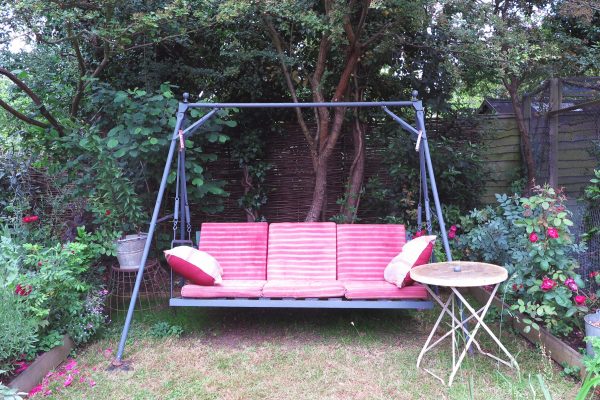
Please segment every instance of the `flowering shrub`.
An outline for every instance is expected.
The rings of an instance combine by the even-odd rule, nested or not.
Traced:
[[[0,327],[0,369],[15,369],[14,361],[32,358],[37,352],[48,350],[62,343],[63,334],[69,334],[77,344],[87,342],[104,325],[105,319],[103,305],[107,292],[103,289],[98,271],[94,266],[102,253],[102,246],[96,241],[97,237],[79,227],[77,239],[73,242],[63,244],[21,243],[12,236],[9,229],[5,227],[0,238]]]
[[[42,336],[51,335],[58,337],[65,333],[69,334],[76,343],[86,342],[102,324],[104,317],[102,311],[103,296],[107,293],[101,289],[96,289],[94,284],[90,283],[86,278],[95,257],[87,245],[79,242],[72,242],[63,245],[57,244],[51,247],[43,247],[37,244],[25,244],[22,248],[25,255],[23,263],[26,272],[18,277],[18,282],[15,286],[15,292],[21,294],[30,314],[38,320],[41,328],[40,332]]]
[[[570,213],[565,207],[566,198],[562,193],[551,188],[537,186],[532,197],[509,197],[505,195],[496,195],[500,204],[497,209],[474,210],[468,216],[461,218],[461,226],[463,233],[452,241],[460,258],[490,262],[505,266],[509,273],[509,278],[503,285],[505,300],[514,309],[528,316],[523,320],[527,325],[525,329],[538,328],[540,323],[544,325],[556,334],[567,335],[581,323],[581,314],[587,312],[586,303],[589,297],[583,292],[584,282],[576,272],[578,265],[574,256],[584,250],[583,246],[574,243],[569,228],[574,223],[569,219]]]

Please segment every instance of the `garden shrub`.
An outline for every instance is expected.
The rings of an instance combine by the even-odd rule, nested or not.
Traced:
[[[22,295],[30,313],[39,321],[42,337],[58,337],[63,334],[68,333],[76,343],[83,343],[89,340],[102,325],[105,317],[102,308],[102,296],[106,294],[103,288],[94,283],[92,267],[99,256],[90,246],[79,241],[63,244],[57,243],[52,246],[44,246],[37,244],[24,244],[21,249],[24,253],[23,272],[16,284],[29,289]],[[78,231],[79,237],[89,236],[81,227]]]
[[[83,227],[77,229],[78,236],[75,241],[63,244],[49,240],[45,243],[20,243],[10,231],[5,225],[0,238],[0,285],[2,305],[0,312],[0,363],[7,367],[16,359],[24,355],[28,358],[33,357],[37,352],[46,351],[63,343],[63,334],[69,334],[77,345],[89,341],[105,323],[104,303],[107,292],[102,286],[97,262],[105,246],[98,241],[98,235],[87,233]],[[13,341],[2,339],[3,335],[14,336]]]
[[[367,139],[367,146],[382,150],[377,153],[385,173],[380,176],[372,176],[364,183],[364,190],[358,212],[359,218],[363,210],[369,210],[369,214],[381,216],[381,222],[414,225],[417,218],[417,206],[420,194],[419,153],[415,151],[415,145],[409,135],[399,129],[396,122],[374,127],[374,131]],[[448,199],[455,209],[465,212],[479,204],[478,196],[473,194],[479,193],[485,176],[481,154],[481,146],[464,137],[464,133],[459,128],[445,132],[445,136],[439,135],[429,142],[431,156],[440,198]],[[429,198],[433,208],[433,197]],[[435,213],[431,216],[436,219]]]
[[[569,229],[573,224],[569,218],[571,214],[565,207],[566,198],[561,192],[547,186],[534,188],[534,195],[527,197],[497,195],[498,208],[488,207],[482,210],[474,210],[460,220],[460,233],[451,242],[457,259],[465,259],[489,262],[505,266],[509,273],[509,278],[503,285],[501,291],[511,308],[526,315],[525,322],[527,331],[542,324],[558,335],[568,335],[576,327],[581,328],[581,316],[587,312],[587,306],[595,297],[584,292],[584,283],[577,271],[578,265],[575,256],[584,250],[584,245],[575,243]]]
[[[37,321],[30,316],[26,306],[13,291],[4,286],[0,285],[0,327],[0,370],[10,370],[12,367],[11,363],[15,360],[34,353],[38,339],[37,332]]]

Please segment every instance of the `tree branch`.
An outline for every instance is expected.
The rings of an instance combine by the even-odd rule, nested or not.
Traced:
[[[33,102],[38,108],[40,112],[46,119],[58,132],[62,137],[64,134],[64,129],[62,125],[56,120],[46,108],[43,104],[41,100],[25,83],[16,76],[6,69],[0,66],[0,75],[3,75],[9,78],[16,85],[30,97]]]
[[[321,82],[325,71],[327,56],[329,52],[331,44],[329,37],[324,33],[320,43],[316,66],[315,71],[309,79],[313,95],[313,100],[316,102],[324,102],[325,98],[322,92]],[[330,113],[328,108],[324,107],[318,107],[315,112],[318,116],[318,131],[314,141],[318,141],[320,149],[322,147],[329,133],[329,123]]]
[[[72,99],[70,113],[71,118],[74,118],[77,114],[81,100],[83,96],[85,88],[84,79],[86,72],[85,62],[82,54],[80,49],[79,42],[78,38],[72,35],[72,29],[70,24],[67,25],[67,31],[70,38],[71,36],[71,43],[75,52],[77,60],[79,72],[79,76],[78,80],[75,94]]]
[[[0,107],[4,108],[8,112],[17,118],[29,124],[43,128],[48,128],[50,124],[47,124],[29,117],[26,115],[18,111],[13,108],[8,104],[1,99],[0,100]]]
[[[293,103],[298,103],[298,100],[295,88],[289,71],[285,63],[284,53],[281,38],[275,28],[269,15],[263,15],[263,19],[266,25],[269,34],[276,49],[280,61],[280,65],[285,78],[286,84],[290,92]],[[313,166],[316,166],[317,151],[315,142],[312,137],[302,114],[301,109],[297,107],[295,110],[297,119],[303,133],[309,145],[309,146],[313,160]]]

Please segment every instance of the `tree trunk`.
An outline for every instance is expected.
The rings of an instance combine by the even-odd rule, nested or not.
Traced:
[[[241,183],[244,190],[244,195],[247,195],[253,187],[252,183],[252,179],[249,174],[248,166],[243,164],[242,170],[242,174],[243,174]],[[246,212],[247,222],[255,222],[258,218],[258,214],[257,210],[250,208],[244,208],[245,214]]]
[[[344,218],[344,222],[349,223],[354,223],[356,219],[360,198],[364,173],[365,158],[364,139],[364,128],[356,115],[352,130],[354,149],[354,157],[353,162],[350,168],[349,173],[345,196],[345,202],[341,207],[340,213]]]
[[[529,193],[531,189],[535,184],[535,166],[532,147],[528,128],[525,122],[525,120],[518,95],[518,89],[519,83],[515,78],[511,78],[509,82],[504,82],[510,96],[513,107],[518,128],[521,140],[522,153],[524,158],[523,161],[526,169],[527,185],[526,192]]]
[[[327,184],[327,166],[329,157],[321,155],[318,160],[315,172],[315,182],[312,203],[305,220],[307,222],[315,222],[320,220],[322,211],[324,210]]]

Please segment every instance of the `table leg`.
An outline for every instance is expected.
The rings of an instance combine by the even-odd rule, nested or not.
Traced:
[[[430,294],[442,308],[442,310],[428,338],[419,355],[417,362],[417,368],[418,368],[425,353],[434,347],[448,336],[452,335],[452,370],[448,382],[448,387],[452,384],[455,376],[458,371],[467,352],[474,343],[479,352],[492,358],[510,367],[514,367],[519,370],[517,362],[484,322],[483,320],[491,304],[499,285],[495,285],[489,299],[483,307],[476,311],[464,298],[456,288],[451,287],[452,292],[446,302],[442,301],[427,285],[426,288]],[[504,353],[508,356],[510,363],[482,350],[475,337],[480,327],[484,329],[499,346]],[[451,330],[446,333],[432,344],[430,344],[436,331],[445,315],[451,316]],[[468,340],[457,361],[456,354],[458,347],[458,342],[456,339],[456,331],[459,329],[464,330]],[[466,307],[472,315],[460,321],[455,314],[455,302],[458,301]],[[477,322],[474,328],[470,332],[465,327],[466,323],[474,317]],[[429,370],[423,369],[438,379],[445,384],[444,380]]]
[[[442,311],[439,316],[429,336],[418,357],[417,362],[417,367],[418,369],[423,356],[429,349],[437,344],[437,342],[432,345],[432,346],[428,348],[429,344],[431,341],[438,327],[444,316],[447,311],[447,306],[452,300],[453,296],[450,296],[448,300],[444,303],[439,297],[434,294],[428,286],[426,286],[427,290],[431,293],[433,298],[442,306]]]
[[[455,292],[456,296],[460,299],[471,313],[478,321],[491,338],[497,343],[500,348],[510,360],[510,363],[504,360],[498,358],[487,353],[481,352],[501,362],[510,367],[514,366],[518,371],[520,370],[515,358],[512,355],[500,341],[483,320],[487,311],[487,309],[491,303],[497,290],[500,285],[495,285],[493,290],[487,303],[486,309],[484,313],[480,315],[477,314],[473,308],[455,288],[450,288]]]

